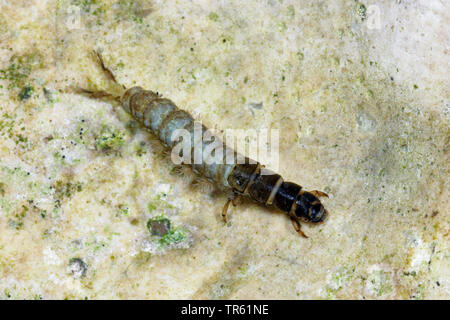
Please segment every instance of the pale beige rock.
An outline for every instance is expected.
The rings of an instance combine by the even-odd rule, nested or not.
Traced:
[[[449,103],[448,80],[449,7],[446,1],[393,2],[386,0],[371,6],[365,1],[226,1],[137,1],[129,7],[124,1],[83,1],[80,7],[65,1],[0,1],[0,71],[0,129],[0,298],[115,298],[166,299],[171,298],[270,299],[446,299],[450,298],[448,171]],[[224,225],[219,214],[227,198],[187,170],[175,168],[157,140],[130,122],[131,118],[111,102],[91,100],[65,90],[71,85],[108,89],[109,84],[88,54],[93,47],[102,49],[105,61],[125,86],[138,85],[161,93],[212,128],[280,129],[280,174],[308,189],[325,190],[331,197],[324,202],[330,214],[325,224],[302,226],[309,239],[299,238],[286,217],[248,202],[230,210],[229,224]],[[184,234],[185,240],[165,246],[151,240],[146,225],[148,218],[164,213]],[[78,258],[87,264],[86,276],[74,278],[68,267],[71,258]],[[116,133],[104,149],[98,138],[106,127]],[[30,98],[20,101],[19,94],[27,84],[35,89]]]

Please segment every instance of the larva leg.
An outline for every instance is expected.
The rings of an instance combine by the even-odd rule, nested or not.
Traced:
[[[298,221],[298,220],[292,217],[290,218],[293,226],[296,232],[300,234],[302,237],[307,238],[309,237],[301,230],[301,225]]]
[[[236,206],[241,199],[241,195],[240,195],[237,193],[233,193],[233,197],[228,199],[224,206],[222,210],[222,219],[226,224],[227,220],[227,214],[230,203],[234,205],[232,206]]]
[[[115,100],[119,102],[120,102],[120,97],[111,94],[111,93],[101,90],[97,91],[89,90],[84,88],[76,87],[71,87],[71,90],[77,93],[85,95],[90,97],[91,98],[98,99],[107,98]]]
[[[232,201],[232,199],[228,199],[224,206],[222,210],[222,214],[221,212],[223,222],[227,223],[227,213],[229,206]]]
[[[231,201],[234,207],[235,206],[236,206],[242,202],[242,196],[239,194],[235,193],[233,199],[232,197]]]
[[[310,192],[310,193],[317,197],[328,197],[326,198],[330,197],[325,193],[321,191],[315,190],[311,191]]]
[[[97,50],[92,50],[91,54],[93,59],[98,63],[106,77],[111,84],[108,89],[102,90],[94,90],[77,87],[71,87],[70,89],[71,91],[89,96],[90,98],[101,99],[105,98],[114,100],[120,103],[121,101],[121,97],[124,93],[126,88],[125,86],[120,84],[116,79],[113,73],[110,69],[106,67],[101,54]]]
[[[93,54],[96,58],[100,65],[102,69],[102,70],[108,78],[117,84],[119,84],[111,70],[106,67],[104,63],[103,59],[99,51],[93,50]],[[121,85],[124,89],[125,89],[125,86]]]

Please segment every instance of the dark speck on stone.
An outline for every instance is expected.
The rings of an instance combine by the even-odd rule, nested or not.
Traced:
[[[252,103],[248,104],[251,105],[249,106],[256,109],[260,109],[259,110],[263,108],[263,102],[258,102],[260,103]]]
[[[155,236],[163,236],[167,234],[170,230],[171,226],[170,221],[169,219],[164,218],[162,219],[150,219],[147,224],[147,226],[151,234]]]
[[[19,97],[21,101],[22,101],[26,100],[30,98],[34,90],[33,87],[29,86],[25,86],[21,91],[19,94]]]
[[[87,270],[87,265],[82,259],[78,258],[71,258],[69,262],[69,267],[72,274],[75,278],[80,278],[85,277]]]
[[[251,113],[254,118],[255,115],[254,111],[255,109],[259,110],[263,109],[263,102],[258,102],[260,103],[250,103],[246,106],[248,106]]]
[[[44,87],[43,90],[45,98],[49,101],[52,101],[52,92],[48,89]]]

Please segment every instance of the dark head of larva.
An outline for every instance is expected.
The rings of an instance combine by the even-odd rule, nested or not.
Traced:
[[[309,192],[301,191],[296,198],[295,203],[295,215],[297,218],[301,218],[307,221],[316,223],[324,221],[326,217],[327,212],[320,201],[316,196]]]
[[[285,212],[292,217],[296,219],[300,218],[307,221],[316,223],[322,221],[326,218],[327,212],[321,203],[317,196],[318,196],[326,194],[316,191],[317,197],[314,192],[309,192],[303,191],[299,185],[291,182],[282,182],[275,194],[274,205],[281,210]]]

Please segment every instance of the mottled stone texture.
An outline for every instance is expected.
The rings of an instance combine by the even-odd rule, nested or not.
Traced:
[[[448,57],[449,3],[444,1],[289,1],[117,1],[34,1],[2,1],[0,10],[0,298],[63,298],[76,299],[123,298],[156,299],[160,298],[415,299],[450,299],[448,148],[449,126]],[[280,168],[275,168],[287,181],[295,181],[309,190],[320,189],[331,195],[324,203],[330,214],[324,224],[302,226],[309,239],[299,237],[286,217],[248,201],[231,208],[226,226],[219,215],[227,196],[200,180],[187,168],[174,166],[157,139],[144,130],[113,101],[90,99],[70,91],[73,86],[114,91],[114,87],[89,54],[93,48],[101,49],[106,63],[125,87],[139,86],[163,94],[212,129],[280,129]],[[150,219],[170,220],[170,231],[152,235],[146,225]]]

